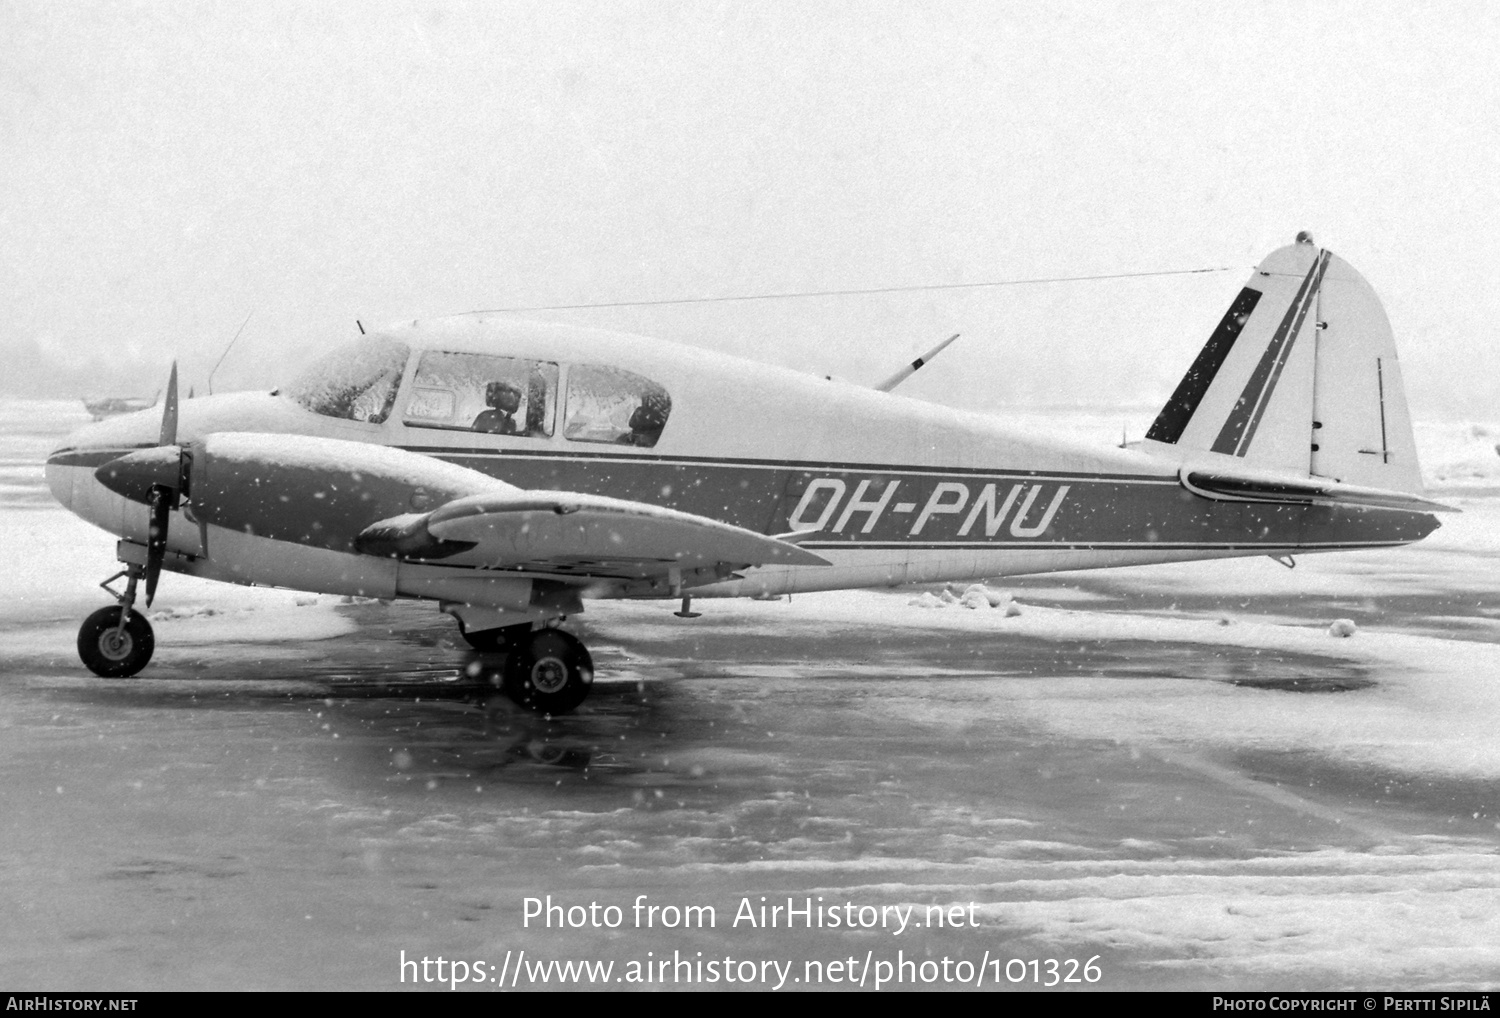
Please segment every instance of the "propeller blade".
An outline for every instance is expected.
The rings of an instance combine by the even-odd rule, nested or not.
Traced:
[[[177,440],[178,404],[178,392],[177,365],[174,359],[170,372],[163,414],[159,445],[175,445]]]
[[[151,487],[149,499],[150,517],[148,533],[146,570],[145,576],[146,607],[151,606],[164,559],[172,497],[172,489],[157,484]]]

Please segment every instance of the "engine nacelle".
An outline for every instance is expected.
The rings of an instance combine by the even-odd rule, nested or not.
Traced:
[[[355,543],[360,533],[375,522],[428,511],[454,499],[487,492],[514,492],[518,489],[476,471],[417,454],[378,445],[304,436],[255,433],[216,433],[186,447],[162,446],[132,453],[101,466],[95,475],[103,486],[143,506],[153,485],[177,481],[180,460],[183,516],[197,526],[205,563],[191,571],[231,581],[379,597],[397,596],[400,567],[393,557],[369,554]]]

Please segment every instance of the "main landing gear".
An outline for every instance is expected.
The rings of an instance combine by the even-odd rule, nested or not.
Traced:
[[[528,624],[481,631],[463,633],[465,640],[481,653],[472,667],[498,685],[505,695],[519,705],[542,714],[555,715],[570,712],[582,703],[589,693],[594,677],[594,668],[591,656],[581,641],[563,630],[552,628],[533,629]]]
[[[76,641],[81,661],[98,676],[110,678],[121,678],[135,675],[147,665],[154,651],[154,635],[151,626],[144,616],[133,610],[138,581],[145,576],[144,566],[131,565],[100,585],[117,597],[118,604],[96,610],[82,624]],[[122,576],[128,578],[124,594],[117,594],[107,585]]]

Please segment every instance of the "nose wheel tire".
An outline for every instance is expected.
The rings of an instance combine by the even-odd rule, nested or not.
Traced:
[[[558,629],[544,629],[532,633],[514,643],[503,667],[503,691],[516,703],[540,713],[552,715],[567,713],[583,702],[589,692],[594,676],[593,662],[586,648],[575,636]]]
[[[142,670],[151,659],[154,649],[154,634],[149,622],[139,612],[131,611],[122,630],[120,620],[123,607],[116,605],[99,609],[85,620],[78,633],[77,645],[80,658],[90,670],[101,677],[118,678],[133,676]]]

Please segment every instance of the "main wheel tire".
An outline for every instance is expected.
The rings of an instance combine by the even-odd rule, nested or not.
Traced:
[[[498,653],[508,651],[532,632],[530,623],[482,630],[466,631],[460,622],[460,632],[464,640],[474,649],[482,653]]]
[[[543,714],[555,715],[569,712],[583,702],[589,692],[594,676],[593,662],[586,648],[577,638],[562,630],[546,629],[534,632],[514,645],[503,667],[503,688],[505,693],[518,704]]]
[[[80,659],[92,672],[102,677],[116,678],[133,676],[142,670],[150,660],[154,651],[154,633],[148,621],[139,612],[131,611],[122,632],[119,627],[123,607],[116,605],[99,609],[85,620],[78,633],[77,645]]]

